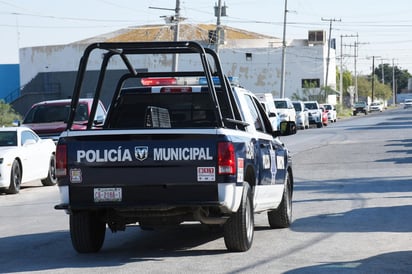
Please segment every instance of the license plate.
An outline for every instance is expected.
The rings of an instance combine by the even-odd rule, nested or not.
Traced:
[[[94,188],[94,201],[97,202],[118,202],[122,201],[122,189],[120,188]]]

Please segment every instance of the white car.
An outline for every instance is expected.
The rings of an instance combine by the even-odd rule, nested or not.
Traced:
[[[52,139],[42,139],[34,132],[30,128],[23,127],[8,127],[0,128],[0,188],[4,189],[7,194],[17,194],[20,190],[21,184],[31,181],[37,180],[41,180],[42,184],[46,186],[55,185],[57,181],[55,174],[55,152],[56,146]]]
[[[309,112],[309,123],[312,124],[316,124],[317,128],[319,128],[323,127],[322,116],[322,111],[318,102],[316,101],[304,101],[304,105],[306,109],[307,108]]]
[[[383,104],[380,102],[375,102],[371,103],[369,110],[372,112],[373,111],[377,111],[382,112],[383,110]]]
[[[321,107],[322,105],[325,109],[327,113],[328,117],[328,121],[332,122],[336,122],[337,120],[337,114],[336,107],[334,105],[330,104],[322,104]]]
[[[296,112],[291,100],[287,98],[276,98],[275,100],[274,98],[274,103],[279,114],[280,120],[283,121],[292,121],[296,122]]]
[[[405,110],[407,108],[412,108],[412,99],[405,99],[404,102],[404,106]]]
[[[292,101],[293,104],[296,112],[296,124],[298,128],[303,129],[308,129],[310,125],[309,124],[309,114],[308,109],[307,109],[302,101]]]
[[[272,126],[273,131],[274,130],[280,130],[280,118],[277,111],[275,106],[273,97],[271,93],[255,93],[260,102],[263,106],[268,116]]]

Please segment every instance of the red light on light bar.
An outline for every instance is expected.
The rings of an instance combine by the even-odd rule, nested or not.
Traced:
[[[176,78],[170,77],[166,77],[164,78],[142,78],[141,80],[141,84],[144,86],[153,86],[170,85],[175,85],[177,81]]]

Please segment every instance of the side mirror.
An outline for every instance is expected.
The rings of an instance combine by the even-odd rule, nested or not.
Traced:
[[[293,121],[282,121],[280,124],[280,130],[274,132],[274,137],[283,136],[293,135],[296,134],[297,130],[296,123]]]
[[[277,116],[276,113],[272,112],[270,112],[269,115],[269,117],[276,117]]]
[[[105,117],[101,115],[97,116],[93,122],[93,124],[97,126],[98,125],[102,125],[104,123]]]

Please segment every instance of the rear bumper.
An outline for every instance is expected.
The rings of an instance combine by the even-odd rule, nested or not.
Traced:
[[[73,210],[88,210],[111,209],[126,210],[130,209],[135,210],[151,210],[155,211],[162,210],[167,210],[173,208],[204,207],[214,207],[219,208],[221,212],[228,213],[236,212],[240,205],[243,190],[243,186],[235,183],[224,183],[220,184],[188,185],[131,186],[122,187],[122,197],[121,201],[113,202],[94,202],[94,187],[77,187],[71,188],[64,186],[59,186],[61,203],[55,206],[55,209],[62,209],[69,212]]]

